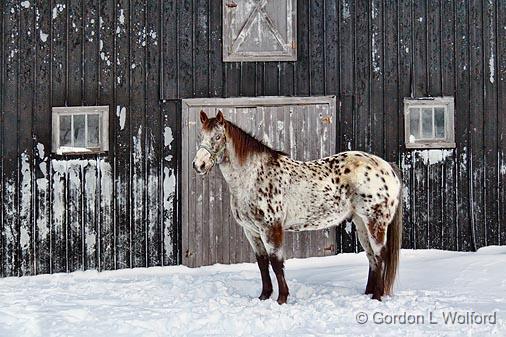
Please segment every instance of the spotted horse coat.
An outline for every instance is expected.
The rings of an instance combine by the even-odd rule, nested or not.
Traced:
[[[268,147],[225,119],[220,111],[215,118],[210,118],[202,111],[199,116],[202,123],[201,136],[202,140],[193,162],[194,169],[200,174],[205,174],[218,164],[230,190],[232,212],[236,221],[243,229],[255,253],[261,274],[262,284],[261,301],[270,298],[273,288],[268,269],[270,263],[276,276],[279,289],[278,304],[286,303],[289,291],[284,275],[283,250],[283,232],[288,231],[298,231],[317,230],[340,225],[345,219],[352,219],[356,227],[359,240],[367,255],[369,262],[369,273],[365,294],[372,294],[372,298],[380,300],[383,295],[391,293],[398,265],[402,231],[401,179],[397,168],[378,157],[364,152],[354,151],[343,152],[326,158],[305,162],[293,160],[286,155]]]

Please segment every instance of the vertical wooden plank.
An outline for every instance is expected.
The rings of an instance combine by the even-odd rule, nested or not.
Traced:
[[[279,76],[279,95],[284,96],[295,96],[295,85],[294,76],[295,62],[281,62],[279,66],[280,67]]]
[[[35,77],[35,87],[39,89],[34,92],[34,111],[38,111],[33,116],[33,131],[35,139],[34,167],[35,185],[34,213],[35,217],[35,248],[35,274],[46,274],[51,272],[51,263],[50,234],[51,230],[50,219],[50,209],[49,158],[51,139],[51,109],[50,100],[51,84],[50,77],[51,57],[49,36],[51,32],[51,11],[50,2],[39,0],[34,4],[39,14],[36,17],[35,45],[36,50]]]
[[[413,82],[413,90],[412,94],[415,97],[423,97],[428,96],[428,92],[427,61],[427,9],[425,1],[413,1],[413,27],[412,25],[413,32],[413,76],[412,80]]]
[[[498,200],[498,229],[499,235],[498,239],[500,244],[506,244],[506,224],[503,219],[506,219],[506,130],[506,114],[503,112],[506,111],[506,40],[498,37],[506,35],[506,5],[502,2],[498,1],[497,14],[497,78],[497,90],[498,106],[497,123],[498,133],[497,137],[498,157],[498,178],[497,182]]]
[[[382,1],[376,0],[372,0],[370,6],[370,52],[370,98],[369,102],[370,146],[371,152],[384,158],[384,149],[385,145],[384,136],[384,71],[384,30],[383,17],[384,17]]]
[[[413,189],[411,184],[413,171],[412,162],[412,153],[406,150],[404,140],[404,128],[403,97],[411,97],[412,67],[413,50],[412,25],[412,2],[409,0],[399,0],[398,5],[398,17],[397,21],[398,29],[398,76],[399,80],[398,87],[398,110],[399,117],[397,127],[399,131],[398,139],[400,146],[400,161],[403,178],[404,217],[404,221],[403,248],[414,248],[414,218],[411,210]]]
[[[197,266],[198,256],[199,252],[201,223],[198,219],[199,202],[201,192],[198,188],[201,177],[197,177],[194,171],[189,171],[189,185],[188,192],[190,196],[190,200],[188,210],[189,215],[188,246],[188,260],[189,266]],[[193,159],[192,156],[197,151],[198,143],[197,135],[199,122],[197,117],[199,109],[192,108],[188,117],[189,128],[188,139],[189,156],[188,157],[188,167]]]
[[[146,28],[146,10],[144,0],[129,1],[131,19],[130,24],[129,37],[130,59],[129,67],[130,75],[129,91],[130,99],[129,105],[130,109],[131,137],[132,146],[131,149],[131,161],[132,169],[130,197],[132,210],[131,242],[132,250],[132,267],[147,267],[147,227],[145,202],[146,186],[147,180],[145,168],[146,158],[145,159],[146,140],[149,135],[146,126],[146,81],[146,62],[145,64],[147,39]]]
[[[83,270],[83,230],[83,196],[84,192],[83,187],[83,167],[88,162],[74,159],[71,160],[64,158],[67,162],[67,170],[65,171],[66,191],[65,190],[66,218],[65,224],[66,230],[66,241],[65,243],[67,259],[67,271],[71,272],[78,270]]]
[[[336,151],[340,152],[345,149],[350,150],[355,147],[354,120],[354,85],[355,63],[354,56],[355,44],[354,25],[355,11],[355,1],[342,0],[339,4],[339,21],[340,25],[339,29],[340,42],[339,49],[340,59],[339,63],[340,85],[338,112],[339,116],[340,132]]]
[[[100,191],[99,188],[97,160],[89,160],[82,164],[82,170],[81,168],[84,189],[83,190],[82,202],[81,206],[83,214],[82,230],[83,254],[84,258],[82,264],[83,270],[96,269],[99,267],[98,258],[99,251],[98,238],[98,214],[99,210],[97,207],[99,197],[98,195]]]
[[[65,62],[66,60],[68,66],[66,74],[68,81],[68,85],[67,102],[69,106],[78,106],[82,104],[83,98],[84,70],[82,66],[84,62],[83,58],[84,44],[83,37],[84,33],[83,10],[83,0],[75,0],[66,3],[68,7],[67,14],[67,40],[65,40],[67,52]]]
[[[99,181],[99,186],[100,192],[98,226],[97,230],[99,235],[98,250],[99,270],[113,270],[115,267],[115,235],[113,203],[113,188],[114,188],[112,167],[109,161],[104,158],[99,158],[97,165]]]
[[[468,160],[470,155],[469,146],[470,119],[469,100],[470,89],[469,78],[470,74],[469,51],[468,13],[467,1],[455,0],[455,48],[456,52],[455,59],[456,74],[455,109],[459,114],[459,118],[455,118],[455,133],[457,148],[457,164],[458,170],[457,175],[458,197],[457,204],[458,214],[457,218],[459,239],[457,249],[466,251],[474,248],[473,244],[471,240],[471,223],[470,200],[469,195],[470,191],[469,186],[470,177]]]
[[[84,39],[83,44],[83,61],[83,96],[82,98],[85,105],[96,105],[98,100],[99,72],[98,68],[99,62],[99,47],[100,49],[99,30],[100,19],[98,6],[99,4],[99,0],[83,0],[83,35]]]
[[[4,49],[5,60],[3,98],[3,172],[3,184],[2,188],[3,192],[3,229],[2,233],[4,245],[3,246],[3,254],[4,276],[10,276],[19,275],[19,256],[17,251],[19,236],[19,224],[17,211],[19,190],[17,185],[18,155],[18,96],[19,76],[18,72],[19,60],[19,51],[18,47],[19,39],[19,26],[20,8],[16,1],[6,1],[4,7],[5,13],[9,13],[8,18],[4,23],[5,31]]]
[[[228,62],[224,64],[224,70],[225,74],[224,83],[225,97],[239,97],[241,90],[240,86],[241,80],[241,67],[240,63],[236,62]]]
[[[222,57],[222,0],[210,0],[208,9],[209,15],[209,62],[208,66],[209,70],[209,91],[210,97],[224,97],[224,77]]]
[[[4,149],[3,145],[4,133],[4,122],[0,126],[0,277],[4,277],[4,234],[3,236],[4,230],[3,220],[4,214],[4,196],[3,181],[4,177],[3,170]],[[4,88],[4,83],[5,55],[4,19],[4,2],[0,2],[0,7],[0,75],[0,87]],[[4,106],[4,97],[3,92],[0,96],[0,108],[3,112]]]
[[[20,275],[27,275],[34,274],[34,230],[32,212],[34,206],[32,202],[32,193],[34,193],[32,184],[33,160],[32,117],[34,112],[33,107],[34,100],[35,56],[35,8],[33,3],[28,4],[24,3],[20,6],[19,55],[19,101],[18,116],[19,120],[18,143],[18,152],[17,157],[19,161],[18,167],[19,201],[18,217],[19,219],[19,243]]]
[[[324,46],[324,65],[325,75],[324,84],[325,90],[324,94],[329,95],[338,95],[340,87],[340,54],[339,50],[341,41],[339,29],[340,27],[340,20],[339,1],[324,1],[323,8],[323,18],[324,32],[323,36]],[[336,123],[336,128],[340,129],[340,123]]]
[[[240,87],[241,89],[240,96],[244,96],[251,97],[256,96],[256,67],[257,63],[253,62],[242,62],[241,65],[241,80]]]
[[[186,215],[187,205],[176,205],[180,200],[184,200],[180,194],[187,193],[188,186],[184,176],[179,168],[177,162],[182,167],[187,167],[188,151],[182,151],[178,155],[178,150],[184,144],[183,137],[187,138],[187,123],[182,132],[181,115],[180,107],[176,102],[171,102],[162,105],[163,127],[163,158],[162,162],[163,176],[163,181],[162,198],[163,202],[162,245],[162,261],[163,265],[171,265],[183,262],[180,258],[181,250],[181,244],[188,241],[180,237],[180,232],[187,233],[184,229],[179,229],[180,225],[179,221]],[[178,182],[179,178],[186,185],[182,187],[181,193],[178,193]],[[178,216],[178,209],[184,209],[183,215]],[[182,221],[183,225],[188,222]],[[185,253],[182,249],[183,258]]]
[[[171,99],[179,97],[178,90],[178,64],[179,60],[178,49],[178,17],[177,13],[178,7],[178,0],[168,0],[166,1],[161,1],[162,10],[161,19],[161,53],[162,57],[161,64],[161,88],[160,99]]]
[[[310,91],[311,95],[323,95],[325,91],[325,79],[326,75],[325,62],[325,52],[326,52],[324,40],[325,34],[324,5],[324,0],[315,0],[309,2],[309,13],[310,17],[309,22],[309,62],[310,66],[309,68],[310,74],[309,78],[310,82]]]
[[[470,93],[469,97],[470,105],[470,172],[471,180],[469,181],[470,189],[471,205],[470,203],[472,233],[474,237],[473,249],[477,249],[485,244],[486,231],[485,227],[483,185],[484,187],[484,168],[483,139],[484,115],[483,111],[484,105],[484,94],[483,49],[482,44],[483,34],[482,9],[483,1],[469,1],[469,21],[470,65]]]
[[[408,248],[413,249],[415,246],[414,234],[415,230],[413,210],[413,189],[411,188],[413,179],[413,169],[412,165],[413,161],[413,152],[405,152],[401,154],[401,164],[400,168],[402,172],[403,184],[403,200],[404,204],[403,215],[403,222],[404,226],[402,248]]]
[[[193,38],[195,31],[193,15],[193,0],[178,0],[177,7],[177,18],[178,26],[177,30],[178,34],[178,41],[177,45],[179,58],[177,71],[178,71],[178,97],[184,98],[194,96],[195,84],[194,71],[195,73],[195,60]]]
[[[443,199],[444,205],[442,237],[442,245],[445,249],[456,250],[457,246],[457,217],[456,195],[458,190],[456,180],[456,154],[455,150],[448,150],[444,160],[444,182]],[[441,45],[446,47],[441,50],[441,70],[442,96],[455,96],[455,31],[454,0],[442,2],[441,17]]]
[[[117,108],[114,104],[115,100],[115,96],[114,87],[117,80],[114,71],[116,65],[115,52],[115,37],[116,33],[115,14],[115,3],[108,1],[100,1],[99,5],[98,30],[97,36],[99,57],[97,62],[99,83],[98,84],[98,103],[101,105],[110,105],[109,121],[110,147],[108,158],[98,158],[97,165],[100,187],[99,185],[100,195],[100,208],[98,220],[99,246],[99,270],[110,270],[116,268],[116,249],[115,249],[117,229],[115,226],[117,218],[114,212],[115,196],[114,170],[113,168],[117,145],[117,141],[112,141],[116,136],[121,124],[121,119],[117,120],[117,113],[121,114],[122,110]],[[126,116],[126,107],[124,111]]]
[[[446,150],[427,150],[426,155],[427,157],[426,162],[428,166],[427,186],[428,190],[428,248],[437,249],[445,249],[446,247],[442,246],[443,222],[443,215],[445,211],[445,204],[443,199],[444,183],[444,156],[447,154]]]
[[[161,63],[160,56],[160,47],[159,38],[161,33],[160,28],[160,20],[161,2],[155,1],[146,3],[146,58],[145,62],[146,66],[146,133],[146,164],[147,186],[146,197],[147,241],[147,257],[146,266],[158,266],[162,265],[162,251],[163,247],[162,232],[163,228],[162,224],[163,210],[160,206],[163,201],[161,189],[163,185],[162,164],[162,155],[164,145],[162,122],[162,110],[159,103],[159,69]],[[171,225],[177,226],[176,221]]]
[[[116,241],[115,245],[116,263],[115,268],[119,269],[133,267],[131,242],[132,219],[130,194],[131,196],[131,158],[133,130],[131,124],[132,109],[130,108],[129,85],[131,80],[130,73],[130,52],[129,48],[130,40],[131,14],[128,0],[119,0],[115,7],[115,15],[114,26],[115,36],[113,62],[115,66],[115,80],[116,116],[114,124],[115,154],[113,169],[115,186],[114,199]]]
[[[51,234],[51,248],[52,256],[51,260],[52,266],[51,271],[55,273],[68,271],[67,260],[67,252],[66,248],[67,236],[65,223],[66,221],[66,181],[65,176],[68,168],[65,161],[53,159],[51,162],[51,223],[52,227]]]
[[[429,204],[428,195],[429,191],[428,180],[428,164],[425,159],[427,155],[427,150],[417,150],[413,152],[412,162],[413,168],[413,180],[411,193],[413,194],[413,206],[412,210],[413,214],[414,232],[414,249],[424,249],[428,248],[428,242],[429,238],[428,235],[429,229],[428,225],[429,217]]]
[[[399,151],[400,127],[400,121],[402,100],[399,100],[399,80],[398,63],[400,48],[398,43],[399,33],[397,24],[398,20],[398,6],[397,2],[385,1],[383,11],[383,30],[384,34],[383,49],[383,110],[384,137],[385,149],[384,158],[390,162],[399,162]]]
[[[263,95],[270,96],[275,96],[279,95],[279,84],[280,78],[279,74],[281,65],[280,62],[264,62],[263,64],[264,74],[263,80],[264,82],[263,86],[264,90]]]
[[[496,26],[498,27],[496,18],[497,16],[497,2],[490,0],[483,3],[483,44],[484,66],[485,70],[483,74],[484,88],[483,129],[483,139],[484,159],[483,166],[484,176],[483,195],[485,232],[484,245],[499,245],[499,233],[498,229],[500,218],[497,217],[498,209],[497,201],[499,197],[498,192],[498,158],[498,114],[501,113],[498,109],[497,104],[498,99],[497,94],[497,52]]]
[[[195,18],[194,23],[194,27],[195,33],[193,39],[195,47],[195,61],[194,65],[195,69],[195,93],[197,97],[207,97],[209,90],[209,72],[208,61],[209,57],[208,46],[209,40],[208,1],[200,0],[195,0],[193,9]]]
[[[442,79],[441,56],[443,51],[441,42],[442,33],[441,29],[442,25],[441,7],[444,6],[442,2],[435,0],[429,0],[427,3],[427,61],[428,64],[427,69],[428,76],[427,91],[429,95],[434,97],[442,95]]]
[[[355,130],[356,140],[356,149],[369,151],[370,145],[370,116],[369,105],[371,85],[370,76],[371,65],[370,64],[371,46],[369,38],[369,23],[370,13],[369,4],[365,2],[356,3],[355,20],[355,83],[355,104],[354,111],[357,116],[355,120],[356,126]]]
[[[310,95],[310,61],[309,57],[310,51],[309,39],[310,25],[310,19],[309,21],[310,14],[309,1],[297,0],[297,28],[298,32],[297,57],[297,61],[295,64],[295,96],[306,96]]]

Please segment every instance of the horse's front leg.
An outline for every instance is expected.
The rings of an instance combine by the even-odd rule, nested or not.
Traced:
[[[272,267],[277,279],[279,291],[277,302],[280,304],[286,304],[289,293],[288,286],[285,279],[284,272],[283,243],[283,228],[281,222],[276,222],[266,226],[264,231],[261,234],[262,240],[265,246]]]
[[[250,231],[245,228],[244,231],[247,238],[255,253],[259,269],[261,274],[262,284],[262,289],[261,293],[259,297],[260,300],[265,300],[269,299],[272,294],[273,290],[272,283],[269,272],[269,257],[260,236]]]

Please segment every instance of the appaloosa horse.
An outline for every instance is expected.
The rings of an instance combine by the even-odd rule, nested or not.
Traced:
[[[273,290],[268,268],[270,263],[277,278],[279,289],[278,304],[286,303],[289,292],[284,276],[283,249],[283,231],[301,231],[322,229],[341,224],[345,219],[352,219],[356,226],[360,242],[369,260],[369,273],[365,293],[378,300],[385,294],[391,293],[398,266],[402,232],[402,210],[400,174],[396,167],[376,156],[367,153],[355,151],[344,152],[322,159],[305,162],[293,160],[286,155],[270,148],[225,119],[221,110],[214,119],[209,117],[201,110],[200,117],[202,124],[201,136],[202,140],[193,162],[194,169],[200,174],[206,174],[218,163],[230,190],[231,200],[231,209],[236,220],[242,227],[255,253],[261,274],[262,284],[261,301],[270,298]]]

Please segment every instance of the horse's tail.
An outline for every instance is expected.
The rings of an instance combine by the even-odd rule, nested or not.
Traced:
[[[398,196],[398,204],[395,215],[387,229],[387,239],[384,254],[384,269],[383,273],[384,291],[385,294],[391,294],[392,292],[399,264],[399,258],[402,241],[403,219],[402,175],[399,169],[395,164],[391,164],[400,182],[400,188]]]

